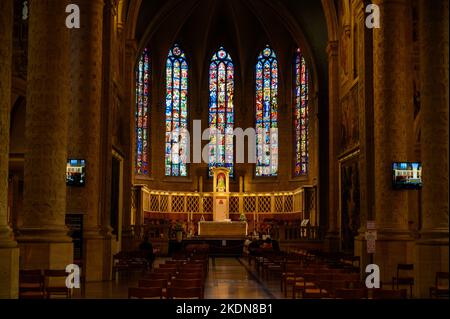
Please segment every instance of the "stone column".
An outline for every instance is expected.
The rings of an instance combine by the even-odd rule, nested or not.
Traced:
[[[114,236],[112,236],[111,217],[111,196],[112,174],[112,116],[114,108],[113,83],[114,82],[112,69],[113,67],[112,58],[116,56],[116,51],[113,46],[114,38],[114,16],[117,14],[115,8],[114,0],[105,0],[105,7],[103,11],[104,22],[103,27],[103,74],[102,79],[103,83],[102,92],[101,117],[101,181],[100,185],[101,193],[101,213],[102,219],[101,224],[102,228],[102,232],[105,238],[105,259],[103,277],[104,280],[110,280],[112,275],[112,262],[107,261],[112,259],[112,255],[118,252],[121,248],[116,246],[121,241],[116,241]],[[119,229],[115,230],[119,233]]]
[[[128,112],[124,112],[129,120],[124,122],[126,126],[124,128],[124,138],[126,150],[124,165],[123,202],[123,239],[122,244],[125,249],[135,249],[133,238],[132,216],[133,212],[132,206],[136,207],[137,203],[131,200],[135,198],[132,187],[133,182],[134,156],[134,134],[135,94],[135,69],[137,57],[137,45],[135,40],[129,39],[125,41],[125,56],[124,79],[124,94],[125,108]]]
[[[65,21],[66,17],[65,10],[68,2],[57,0],[30,1],[27,77],[26,147],[24,169],[24,197],[23,220],[18,239],[20,247],[21,263],[25,269],[65,269],[66,265],[73,263],[73,245],[65,225],[66,201],[66,182],[65,178],[67,157],[68,81],[66,70],[69,64],[69,36]]]
[[[422,204],[422,226],[420,232],[420,238],[416,243],[416,296],[425,298],[429,297],[429,288],[435,284],[435,275],[437,271],[448,271],[449,245],[449,207],[448,194],[449,146],[448,142],[449,134],[449,111],[448,107],[449,99],[449,63],[448,59],[449,39],[449,4],[449,0],[434,1],[420,0],[419,5],[420,72],[421,94],[421,150],[423,173]]]
[[[68,153],[70,158],[86,159],[86,183],[84,187],[74,188],[68,188],[67,212],[84,214],[83,225],[83,266],[87,281],[98,281],[103,280],[103,271],[106,263],[108,263],[102,224],[101,203],[101,175],[102,165],[100,152],[101,126],[102,81],[103,9],[104,0],[77,0],[80,10],[80,28],[70,30],[71,58],[71,114],[69,121]]]
[[[328,229],[326,235],[326,245],[328,251],[335,251],[339,250],[339,231],[338,227],[339,195],[339,182],[338,178],[339,174],[338,160],[337,160],[339,144],[339,58],[339,41],[330,41],[327,48],[328,56],[329,92],[328,123],[329,121],[329,150],[328,154],[329,158],[328,174],[329,178],[328,187]]]
[[[374,2],[380,7],[381,27],[373,30],[374,72],[374,110],[375,194],[375,217],[378,235],[374,257],[374,263],[380,267],[381,277],[382,282],[390,282],[396,273],[397,263],[412,263],[412,240],[408,227],[408,191],[404,190],[396,191],[392,189],[392,162],[414,160],[412,156],[413,146],[413,84],[411,76],[412,68],[411,60],[412,44],[412,8],[409,0],[378,0]]]
[[[360,147],[359,161],[360,179],[360,225],[357,236],[354,242],[354,255],[360,257],[362,278],[366,278],[365,266],[372,263],[372,255],[367,253],[367,243],[365,239],[367,220],[373,220],[374,200],[374,150],[373,135],[374,131],[373,88],[373,30],[365,27],[365,14],[362,0],[355,9],[355,15],[356,27],[354,36],[358,37],[353,43],[357,46],[355,51],[357,64],[355,65],[358,78],[359,133]]]
[[[7,298],[18,298],[18,292],[19,251],[16,242],[13,238],[12,231],[8,225],[7,219],[8,199],[8,173],[9,151],[9,136],[11,101],[11,84],[12,62],[12,42],[13,20],[13,0],[0,1],[0,106],[0,283],[0,299]]]

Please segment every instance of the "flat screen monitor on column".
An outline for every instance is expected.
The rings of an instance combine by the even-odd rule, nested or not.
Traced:
[[[84,186],[85,184],[86,172],[86,161],[83,159],[70,159],[67,161],[66,178],[66,184],[69,186]]]
[[[393,185],[394,189],[420,189],[422,186],[422,166],[420,162],[394,162],[392,166],[392,171]]]

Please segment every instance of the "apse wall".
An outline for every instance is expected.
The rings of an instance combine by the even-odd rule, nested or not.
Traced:
[[[309,46],[296,19],[290,16],[291,24],[286,24],[288,18],[271,14],[271,8],[263,2],[248,2],[234,1],[218,2],[185,1],[171,5],[161,6],[160,10],[154,9],[146,11],[146,19],[140,16],[136,35],[141,37],[138,47],[136,61],[144,48],[148,48],[151,68],[150,103],[150,132],[149,175],[134,174],[134,184],[146,184],[150,189],[184,191],[199,191],[202,182],[204,191],[212,191],[207,163],[189,163],[187,177],[165,177],[164,162],[165,138],[165,111],[166,85],[165,70],[167,55],[172,46],[176,43],[184,50],[189,67],[188,116],[189,128],[192,130],[194,120],[201,120],[202,130],[208,128],[209,102],[209,67],[213,53],[222,47],[231,55],[234,66],[234,128],[255,128],[255,68],[258,55],[268,45],[273,49],[277,56],[279,68],[278,108],[279,156],[278,176],[260,177],[255,176],[255,164],[247,163],[235,163],[234,167],[236,174],[230,182],[230,190],[234,192],[241,190],[248,192],[290,190],[306,185],[318,185],[319,104],[317,68]],[[297,48],[301,48],[307,62],[310,76],[309,83],[309,104],[308,108],[309,120],[309,165],[307,174],[295,177],[293,109],[295,101],[295,84],[294,59]],[[136,135],[132,137],[135,157]],[[204,140],[201,146],[206,146],[209,141]],[[240,189],[240,178],[244,179]],[[247,142],[245,142],[247,160]],[[191,137],[191,154],[193,141]]]

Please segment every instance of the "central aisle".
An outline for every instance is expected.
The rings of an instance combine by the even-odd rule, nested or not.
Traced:
[[[209,259],[209,269],[205,285],[205,299],[274,299],[275,297],[268,289],[265,285],[259,283],[257,279],[248,269],[245,261],[240,262],[238,258],[228,257],[221,257],[214,260]],[[94,299],[103,298],[107,299],[111,298],[120,299],[125,299],[128,295],[128,287],[137,287],[138,280],[142,274],[138,272],[127,276],[118,276],[116,280],[104,282],[92,282],[86,284],[85,298]],[[167,258],[156,258],[155,263],[156,268],[160,263],[164,263]],[[73,298],[81,298],[81,290],[75,290]]]
[[[214,263],[210,259],[210,267],[205,285],[205,299],[272,299],[273,295],[251,275],[244,266],[237,258],[216,258]]]

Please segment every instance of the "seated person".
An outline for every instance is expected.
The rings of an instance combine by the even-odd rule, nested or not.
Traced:
[[[155,255],[153,251],[153,247],[151,243],[149,241],[149,237],[145,235],[144,240],[139,246],[139,250],[144,253],[144,258],[147,260],[148,264],[150,267],[151,268],[155,259]]]
[[[272,246],[274,251],[279,252],[280,250],[279,244],[277,240],[272,240]]]
[[[260,244],[258,240],[255,240],[251,242],[248,247],[249,254],[253,256],[256,255],[257,251],[257,250],[260,246]]]
[[[249,256],[250,254],[249,247],[252,242],[251,238],[249,237],[247,237],[244,243],[243,250],[244,257],[245,256]]]
[[[261,248],[266,249],[273,249],[272,240],[271,241],[270,237],[267,237],[261,247]]]

